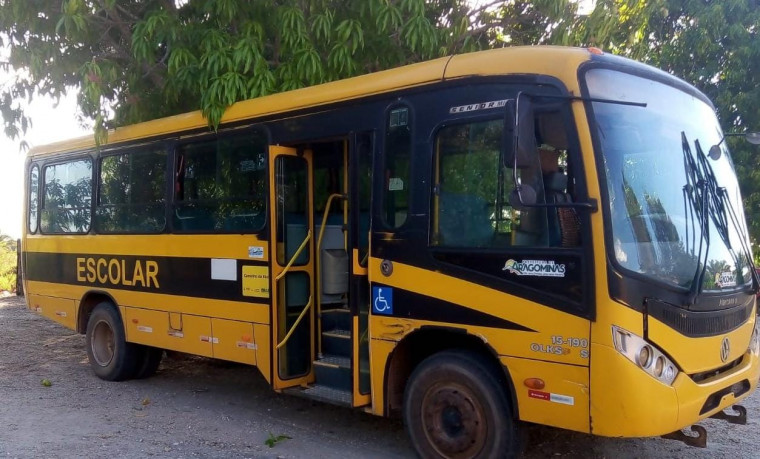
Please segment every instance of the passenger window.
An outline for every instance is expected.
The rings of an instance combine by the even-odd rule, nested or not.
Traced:
[[[407,219],[409,203],[410,189],[412,141],[411,128],[412,119],[409,108],[405,106],[400,106],[390,110],[386,125],[385,148],[385,179],[383,195],[384,220],[388,226],[395,229],[401,227]]]
[[[152,146],[140,151],[109,156],[101,158],[98,201],[95,217],[97,231],[105,233],[155,233],[163,231],[165,224],[166,164],[167,154],[163,145]]]
[[[88,158],[44,167],[44,188],[43,195],[44,199],[42,211],[41,230],[47,233],[86,233],[90,230],[91,218],[92,184],[92,161]]]
[[[432,245],[451,247],[487,247],[513,245],[513,229],[521,224],[521,212],[509,206],[508,196],[514,186],[512,171],[503,165],[500,152],[502,143],[503,121],[499,119],[472,123],[446,126],[438,132],[436,140],[436,179],[433,196],[433,218]]]
[[[31,233],[36,233],[38,225],[39,181],[39,168],[37,165],[33,165],[30,171],[29,181],[28,208],[28,231]]]
[[[202,140],[180,146],[177,152],[175,168],[176,172],[173,221],[175,230],[182,232],[229,232],[248,233],[262,230],[266,220],[267,180],[267,137],[263,131],[247,131],[217,138]]]

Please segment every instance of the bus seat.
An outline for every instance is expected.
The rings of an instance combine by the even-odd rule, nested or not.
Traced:
[[[494,233],[494,229],[489,215],[487,202],[483,198],[471,195],[452,193],[441,191],[439,195],[439,230],[442,245],[450,246],[479,247],[489,246]]]
[[[565,193],[567,186],[567,176],[561,172],[552,172],[544,175],[544,181],[546,204],[566,203],[571,201],[570,196]],[[550,246],[560,246],[562,241],[562,231],[558,208],[548,208],[547,213],[548,235]]]

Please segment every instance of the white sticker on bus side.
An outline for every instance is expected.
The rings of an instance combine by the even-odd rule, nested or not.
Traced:
[[[152,333],[153,331],[152,327],[142,326],[138,326],[137,329],[139,331],[148,333]]]
[[[574,405],[574,397],[563,395],[552,393],[550,395],[550,401],[557,403],[559,403],[569,405]]]
[[[216,280],[237,281],[237,260],[233,259],[211,259],[211,279]]]

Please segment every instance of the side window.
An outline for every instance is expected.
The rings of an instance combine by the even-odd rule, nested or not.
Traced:
[[[44,189],[43,194],[44,200],[42,209],[41,230],[47,233],[86,233],[90,230],[91,218],[92,184],[92,160],[88,158],[44,167]]]
[[[39,168],[37,165],[33,165],[30,171],[29,182],[28,205],[28,232],[33,233],[37,232],[38,222],[39,187]]]
[[[401,227],[407,219],[409,202],[410,189],[412,141],[411,127],[412,123],[410,109],[406,106],[399,106],[389,110],[386,125],[385,148],[385,181],[383,195],[384,220],[388,226],[395,229]]]
[[[266,220],[267,178],[267,137],[263,131],[247,131],[194,142],[180,146],[177,151],[175,167],[176,174],[174,196],[173,221],[175,230],[182,232],[255,232],[263,228]]]
[[[97,231],[105,233],[159,233],[165,228],[165,210],[166,166],[167,154],[163,146],[158,145],[131,152],[104,157],[100,161],[99,191],[95,217]]]
[[[513,245],[514,230],[521,222],[521,212],[509,206],[508,196],[514,186],[512,170],[503,166],[500,152],[502,143],[503,119],[486,121],[446,126],[439,130],[435,143],[436,151],[435,177],[432,218],[432,245],[450,247],[488,247]]]

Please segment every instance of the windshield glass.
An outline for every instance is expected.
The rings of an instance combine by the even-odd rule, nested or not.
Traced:
[[[706,156],[711,147],[723,139],[718,120],[710,106],[698,98],[665,84],[621,72],[605,69],[593,69],[586,73],[590,97],[622,101],[645,103],[647,107],[593,102],[593,115],[603,155],[609,201],[607,210],[612,224],[613,258],[625,269],[649,276],[659,281],[691,289],[699,273],[703,271],[701,290],[722,290],[736,288],[750,281],[749,269],[742,251],[742,244],[748,244],[741,198],[734,168],[725,144],[721,144],[722,154],[715,159]]]

